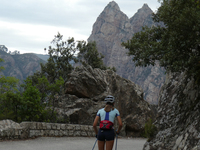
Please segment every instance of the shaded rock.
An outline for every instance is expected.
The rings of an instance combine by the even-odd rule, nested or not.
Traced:
[[[89,66],[88,68],[84,67],[76,68],[69,76],[69,78],[66,84],[66,90],[65,101],[63,97],[61,99],[63,106],[58,109],[62,109],[60,116],[65,115],[69,117],[69,122],[84,124],[92,124],[98,110],[105,106],[104,99],[109,94],[114,96],[116,100],[115,102],[115,106],[120,112],[121,117],[124,124],[124,130],[122,131],[123,135],[132,136],[139,136],[143,130],[145,124],[149,118],[154,118],[154,114],[152,110],[150,105],[143,98],[143,90],[136,84],[128,80],[121,77],[111,70],[107,70],[93,69]],[[71,103],[66,105],[67,98],[68,100],[72,95],[77,98]]]
[[[87,69],[89,70],[82,70],[82,72],[78,72],[78,71],[73,73],[73,75],[70,75],[70,80],[66,85],[66,93],[73,95],[77,95],[75,96],[80,97],[88,98],[93,97],[99,95],[105,91],[106,84],[103,78],[102,79],[103,75],[99,70],[96,70],[100,72],[95,72],[96,77],[91,76],[92,73],[93,75],[93,70],[90,68]],[[77,85],[81,85],[82,86],[77,86]],[[79,77],[82,76],[81,78]]]
[[[143,149],[146,150],[161,150],[165,149],[176,150],[190,150],[199,149],[196,147],[200,146],[200,106],[200,86],[195,84],[195,80],[186,78],[185,73],[178,74],[177,72],[173,74],[168,74],[166,79],[166,83],[162,87],[159,100],[158,111],[158,116],[156,120],[155,124],[160,131],[150,141],[146,143]]]

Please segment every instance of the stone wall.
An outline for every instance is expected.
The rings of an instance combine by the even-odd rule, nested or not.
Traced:
[[[92,126],[87,125],[69,124],[50,123],[40,122],[23,122],[19,124],[14,122],[11,120],[3,120],[1,121],[0,122],[0,140],[6,140],[23,139],[34,138],[43,136],[50,137],[60,137],[65,136],[72,137],[76,136],[87,137],[94,137],[95,135],[94,131]]]

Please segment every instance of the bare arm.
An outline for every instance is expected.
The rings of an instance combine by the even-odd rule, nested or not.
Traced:
[[[98,122],[100,117],[98,116],[96,116],[94,121],[93,124],[93,128],[95,132],[96,136],[98,134],[97,125]]]
[[[115,132],[119,133],[122,127],[123,126],[122,121],[120,116],[117,116],[117,118],[119,126],[117,131]]]

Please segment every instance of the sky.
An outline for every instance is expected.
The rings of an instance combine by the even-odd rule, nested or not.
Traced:
[[[0,0],[0,45],[5,45],[10,52],[16,50],[21,52],[19,53],[31,53],[46,54],[44,49],[51,45],[51,41],[58,32],[63,36],[63,40],[67,40],[68,38],[73,37],[76,41],[81,40],[87,41],[92,32],[92,27],[95,22],[97,18],[104,9],[112,0]],[[143,5],[145,3],[155,12],[161,4],[155,0],[114,0],[119,6],[121,11],[131,18]]]

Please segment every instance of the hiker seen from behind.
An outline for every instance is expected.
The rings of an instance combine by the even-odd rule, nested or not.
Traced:
[[[115,134],[119,134],[122,127],[122,123],[119,111],[115,108],[114,107],[115,98],[113,96],[109,95],[104,99],[106,106],[98,111],[93,124],[94,131],[95,131],[98,142],[98,149],[100,150],[104,150],[105,147],[107,148],[105,150],[112,150],[114,144]],[[114,120],[116,116],[118,123],[118,129],[115,131],[113,127],[114,125]],[[99,119],[100,121],[99,129],[98,131],[97,126]]]

